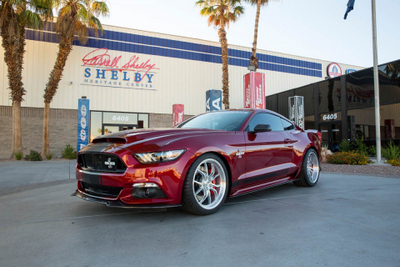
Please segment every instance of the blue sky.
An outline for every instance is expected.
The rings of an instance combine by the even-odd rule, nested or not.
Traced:
[[[310,0],[306,1],[292,0],[273,1],[261,10],[259,31],[258,48],[295,55],[366,67],[371,67],[373,63],[372,46],[371,0],[356,0],[354,10],[349,13],[347,20],[343,19],[348,0]],[[195,6],[195,0],[107,0],[110,10],[110,17],[101,19],[103,24],[196,38],[218,42],[217,30],[212,27],[208,27],[206,18],[199,15],[200,8]],[[378,37],[378,60],[380,64],[400,59],[400,0],[376,0]],[[244,3],[245,12],[236,23],[232,24],[227,31],[228,44],[250,47],[253,40],[254,23],[256,8]]]

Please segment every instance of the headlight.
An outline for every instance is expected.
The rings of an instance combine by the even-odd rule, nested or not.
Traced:
[[[166,162],[175,160],[181,156],[186,150],[182,149],[180,150],[163,151],[159,152],[139,153],[134,154],[135,158],[141,163],[145,164],[154,163]]]

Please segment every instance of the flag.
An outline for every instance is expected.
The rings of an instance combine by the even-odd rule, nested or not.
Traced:
[[[354,6],[354,4],[355,0],[349,0],[347,4],[347,9],[345,14],[344,17],[345,21],[347,18],[347,16],[350,11],[353,10]]]

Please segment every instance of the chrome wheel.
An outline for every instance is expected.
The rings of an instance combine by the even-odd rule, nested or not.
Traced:
[[[307,176],[309,181],[313,184],[317,182],[319,175],[319,170],[320,170],[319,166],[319,162],[317,154],[313,151],[312,152],[308,154],[306,169]]]
[[[227,187],[226,175],[224,169],[220,163],[216,160],[212,158],[206,158],[199,164],[194,172],[192,183],[192,189],[194,197],[200,207],[207,210],[211,210],[214,209],[220,205],[224,198]]]

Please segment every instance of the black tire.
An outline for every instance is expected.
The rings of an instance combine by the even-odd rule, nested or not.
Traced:
[[[296,186],[308,187],[312,187],[316,185],[319,179],[320,173],[320,164],[318,154],[314,149],[309,149],[306,153],[303,159],[303,161],[301,167],[301,173],[299,178],[300,179],[293,182]]]
[[[225,165],[219,157],[215,154],[207,153],[196,159],[189,169],[184,182],[182,197],[182,206],[187,212],[198,215],[208,215],[216,212],[223,204],[227,198],[229,186],[229,177]]]

